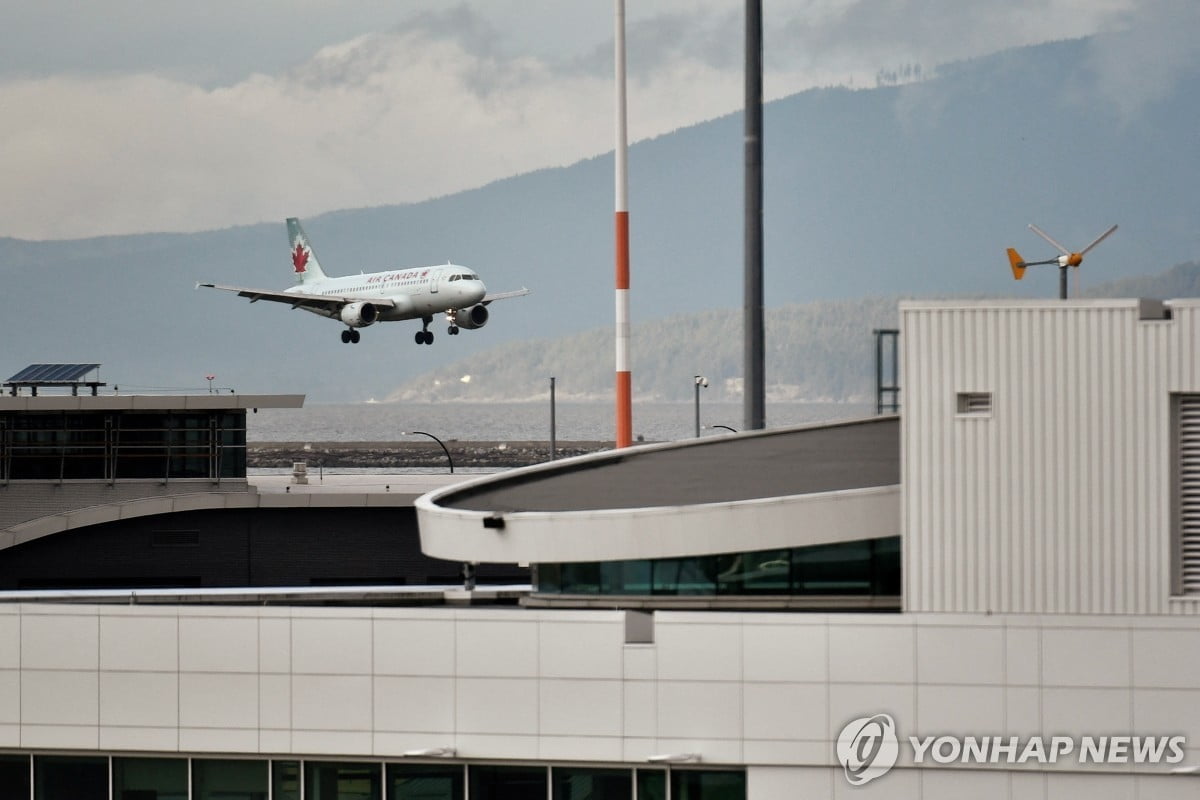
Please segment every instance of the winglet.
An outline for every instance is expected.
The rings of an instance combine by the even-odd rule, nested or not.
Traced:
[[[1007,252],[1013,274],[1015,280],[1021,280],[1024,275],[1026,267],[1026,263],[1014,248],[1008,248]]]

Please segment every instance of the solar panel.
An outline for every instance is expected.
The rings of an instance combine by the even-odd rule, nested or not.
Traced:
[[[99,368],[100,364],[31,364],[7,380],[9,384],[18,383],[26,384],[41,383],[66,383],[78,381],[92,371]]]

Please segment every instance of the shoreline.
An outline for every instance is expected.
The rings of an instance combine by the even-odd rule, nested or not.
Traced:
[[[437,443],[431,440],[407,440],[398,442],[360,441],[307,442],[293,441],[247,442],[247,468],[291,468],[295,462],[306,462],[310,467],[401,468],[445,466],[447,455]],[[474,441],[442,440],[456,467],[518,467],[550,461],[550,441]],[[613,449],[614,443],[610,441],[558,441],[556,445],[556,459]]]

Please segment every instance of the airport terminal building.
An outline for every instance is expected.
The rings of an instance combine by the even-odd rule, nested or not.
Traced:
[[[0,577],[9,589],[0,605],[0,800],[209,798],[356,800],[468,798],[666,798],[696,800],[871,798],[1193,798],[1200,787],[1200,300],[913,302],[901,304],[902,414],[645,446],[425,487],[420,497],[363,487],[314,491],[256,483],[212,454],[222,415],[272,402],[268,396],[209,399],[193,476],[136,478],[18,473],[18,431],[45,408],[22,396],[0,402]],[[444,567],[386,568],[409,583],[347,590],[332,567],[312,567],[293,550],[320,547],[320,561],[337,562],[337,538],[355,526],[374,538],[346,540],[348,561],[388,560],[419,532],[420,556],[436,566],[472,562],[528,572],[528,586],[475,590],[419,585]],[[182,514],[217,512],[217,505],[247,515],[234,525],[186,519],[213,564],[174,586],[166,558],[139,557],[124,539],[149,545]],[[126,547],[143,583],[131,587],[88,541],[91,534],[110,547]],[[82,409],[151,401],[103,396],[55,399]],[[78,443],[50,436],[41,452],[45,471]],[[321,513],[326,535],[304,528],[305,509]],[[228,556],[249,577],[237,582],[220,564]],[[296,513],[295,539],[288,519],[268,514],[277,505]],[[287,565],[284,578],[265,580],[274,558]],[[23,571],[36,567],[37,585],[19,585]]]

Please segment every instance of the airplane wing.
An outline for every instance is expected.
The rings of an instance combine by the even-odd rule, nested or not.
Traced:
[[[523,287],[522,289],[504,292],[490,293],[486,295],[480,302],[485,305],[497,300],[506,299],[530,294],[531,290]]]
[[[264,300],[288,304],[293,308],[303,308],[314,309],[333,314],[340,312],[341,308],[351,302],[366,301],[377,307],[394,307],[394,301],[387,298],[362,298],[345,295],[318,295],[230,286],[208,283],[197,283],[196,288],[202,287],[234,292],[240,296],[248,298],[252,303]]]

